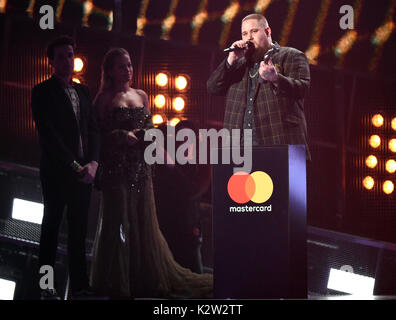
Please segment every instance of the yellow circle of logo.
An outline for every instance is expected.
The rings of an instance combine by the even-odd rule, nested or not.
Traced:
[[[273,192],[273,183],[271,177],[266,173],[262,171],[256,171],[251,174],[256,186],[256,190],[254,194],[250,200],[256,203],[262,203],[268,200],[271,196]]]
[[[236,202],[241,204],[246,203],[251,200],[253,202],[257,203],[261,203],[265,202],[272,196],[273,190],[273,182],[270,176],[266,173],[262,171],[256,171],[250,174],[243,172],[238,172],[232,175],[229,180],[227,187],[228,193],[232,200]]]

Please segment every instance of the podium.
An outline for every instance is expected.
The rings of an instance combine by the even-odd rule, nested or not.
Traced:
[[[214,258],[214,297],[220,299],[254,299],[307,298],[306,209],[306,155],[305,147],[301,145],[282,145],[266,147],[252,147],[252,169],[250,173],[234,175],[234,165],[213,165],[212,186]]]

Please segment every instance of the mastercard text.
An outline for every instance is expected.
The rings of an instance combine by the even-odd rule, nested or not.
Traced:
[[[272,205],[264,206],[250,206],[246,205],[244,206],[237,206],[229,207],[229,212],[238,212],[236,213],[243,212],[272,212]]]

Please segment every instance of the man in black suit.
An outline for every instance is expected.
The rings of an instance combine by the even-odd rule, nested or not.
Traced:
[[[52,77],[34,87],[32,91],[32,112],[39,136],[41,151],[40,176],[41,180],[44,204],[44,213],[41,230],[39,261],[40,266],[49,265],[54,268],[57,248],[59,228],[65,206],[67,215],[68,229],[68,254],[70,281],[72,296],[79,297],[92,294],[88,282],[85,253],[85,242],[92,185],[98,165],[99,153],[99,132],[93,109],[88,87],[73,82],[72,77],[74,65],[74,41],[70,37],[64,36],[53,41],[47,48],[47,55],[54,72]],[[55,289],[42,290],[41,295],[43,299],[59,299]]]

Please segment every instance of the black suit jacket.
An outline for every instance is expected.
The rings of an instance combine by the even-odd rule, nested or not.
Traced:
[[[99,131],[88,88],[83,85],[75,83],[74,86],[80,99],[80,128],[84,153],[84,159],[78,157],[78,149],[79,141],[77,120],[71,103],[60,82],[56,77],[52,76],[51,78],[35,86],[32,90],[32,95],[31,104],[33,117],[38,131],[41,149],[41,169],[62,171],[70,173],[71,169],[70,165],[75,160],[83,164],[93,161],[99,161],[99,154],[100,140]]]

